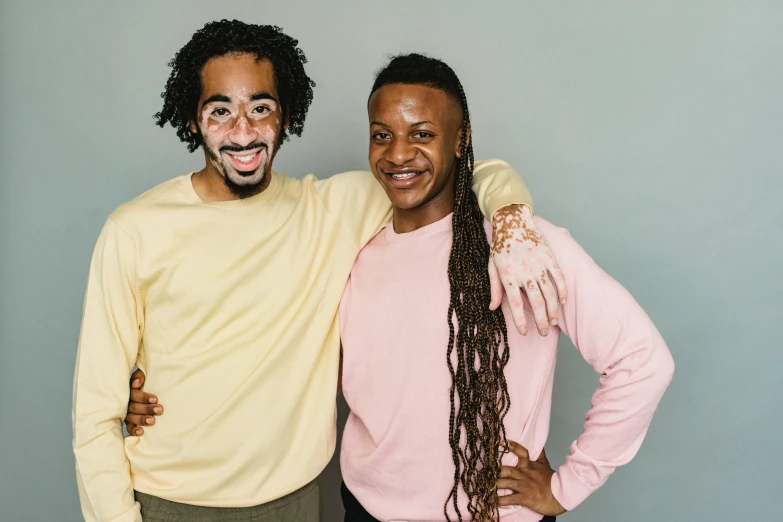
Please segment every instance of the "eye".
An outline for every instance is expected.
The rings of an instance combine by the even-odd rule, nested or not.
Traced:
[[[434,136],[430,133],[426,131],[419,131],[414,134],[415,139],[416,138],[421,139],[428,139],[433,137]]]
[[[377,132],[372,134],[372,138],[374,139],[381,140],[385,140],[390,138],[389,134],[385,132]]]
[[[262,114],[271,110],[269,107],[265,106],[261,105],[263,106],[258,106],[253,109],[253,112],[256,113]]]
[[[211,114],[215,116],[225,116],[229,114],[229,112],[227,109],[219,107],[219,108],[214,109]]]

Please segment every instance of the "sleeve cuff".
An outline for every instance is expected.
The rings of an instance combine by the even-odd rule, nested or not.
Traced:
[[[595,489],[585,484],[570,467],[565,463],[554,474],[551,479],[551,489],[553,495],[566,510],[571,511],[586,499]]]
[[[503,208],[513,205],[521,205],[526,207],[530,210],[531,216],[533,213],[533,209],[531,205],[527,203],[515,201],[510,201],[510,202],[502,204],[493,210],[492,217],[496,213]],[[507,199],[511,200],[512,199],[517,199],[512,197]]]

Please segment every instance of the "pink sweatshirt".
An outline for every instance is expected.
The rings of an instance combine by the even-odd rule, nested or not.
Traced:
[[[448,441],[450,376],[446,362],[448,335],[447,313],[450,291],[446,270],[452,241],[451,215],[411,233],[396,234],[390,223],[361,252],[354,265],[340,307],[343,360],[342,390],[351,412],[342,437],[341,470],[347,487],[370,514],[383,521],[443,521],[443,507],[453,483],[454,466]],[[673,376],[673,360],[663,340],[644,311],[621,285],[604,273],[567,232],[537,217],[537,221],[566,277],[568,302],[560,308],[559,326],[601,378],[581,435],[571,446],[570,453],[552,478],[553,495],[570,511],[603,484],[616,467],[629,462],[638,451],[659,401]],[[540,337],[533,326],[526,338],[517,333],[507,304],[504,300],[511,355],[505,373],[512,404],[505,420],[507,437],[524,445],[535,459],[547,441],[559,329],[551,328],[548,337]],[[538,522],[542,516],[520,506],[501,508],[503,522]],[[466,496],[461,492],[460,512],[467,518]],[[516,465],[515,455],[505,455],[504,464]],[[534,325],[532,314],[527,310],[528,325]]]

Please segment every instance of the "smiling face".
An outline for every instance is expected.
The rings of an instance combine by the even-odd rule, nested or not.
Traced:
[[[221,177],[228,188],[236,197],[246,197],[262,191],[268,184],[272,161],[279,147],[279,140],[283,125],[283,119],[275,82],[274,70],[270,61],[265,59],[259,60],[253,54],[231,54],[212,58],[206,62],[201,71],[202,92],[198,104],[197,122],[191,122],[191,130],[202,134],[207,164],[205,171],[209,175]]]
[[[430,222],[444,217],[453,210],[455,173],[459,154],[462,118],[461,106],[444,91],[424,85],[393,83],[382,86],[371,95],[368,106],[370,125],[369,160],[373,173],[388,195],[395,210],[395,229],[397,216],[415,213],[427,213]]]

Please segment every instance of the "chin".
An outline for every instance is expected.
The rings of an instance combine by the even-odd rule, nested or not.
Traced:
[[[414,209],[421,206],[424,202],[424,198],[414,200],[407,198],[404,199],[392,199],[392,205],[397,208],[403,210],[409,210]]]
[[[241,187],[249,187],[258,185],[264,181],[265,177],[265,167],[263,164],[255,171],[251,173],[243,175],[232,169],[226,169],[225,177],[232,183]]]

